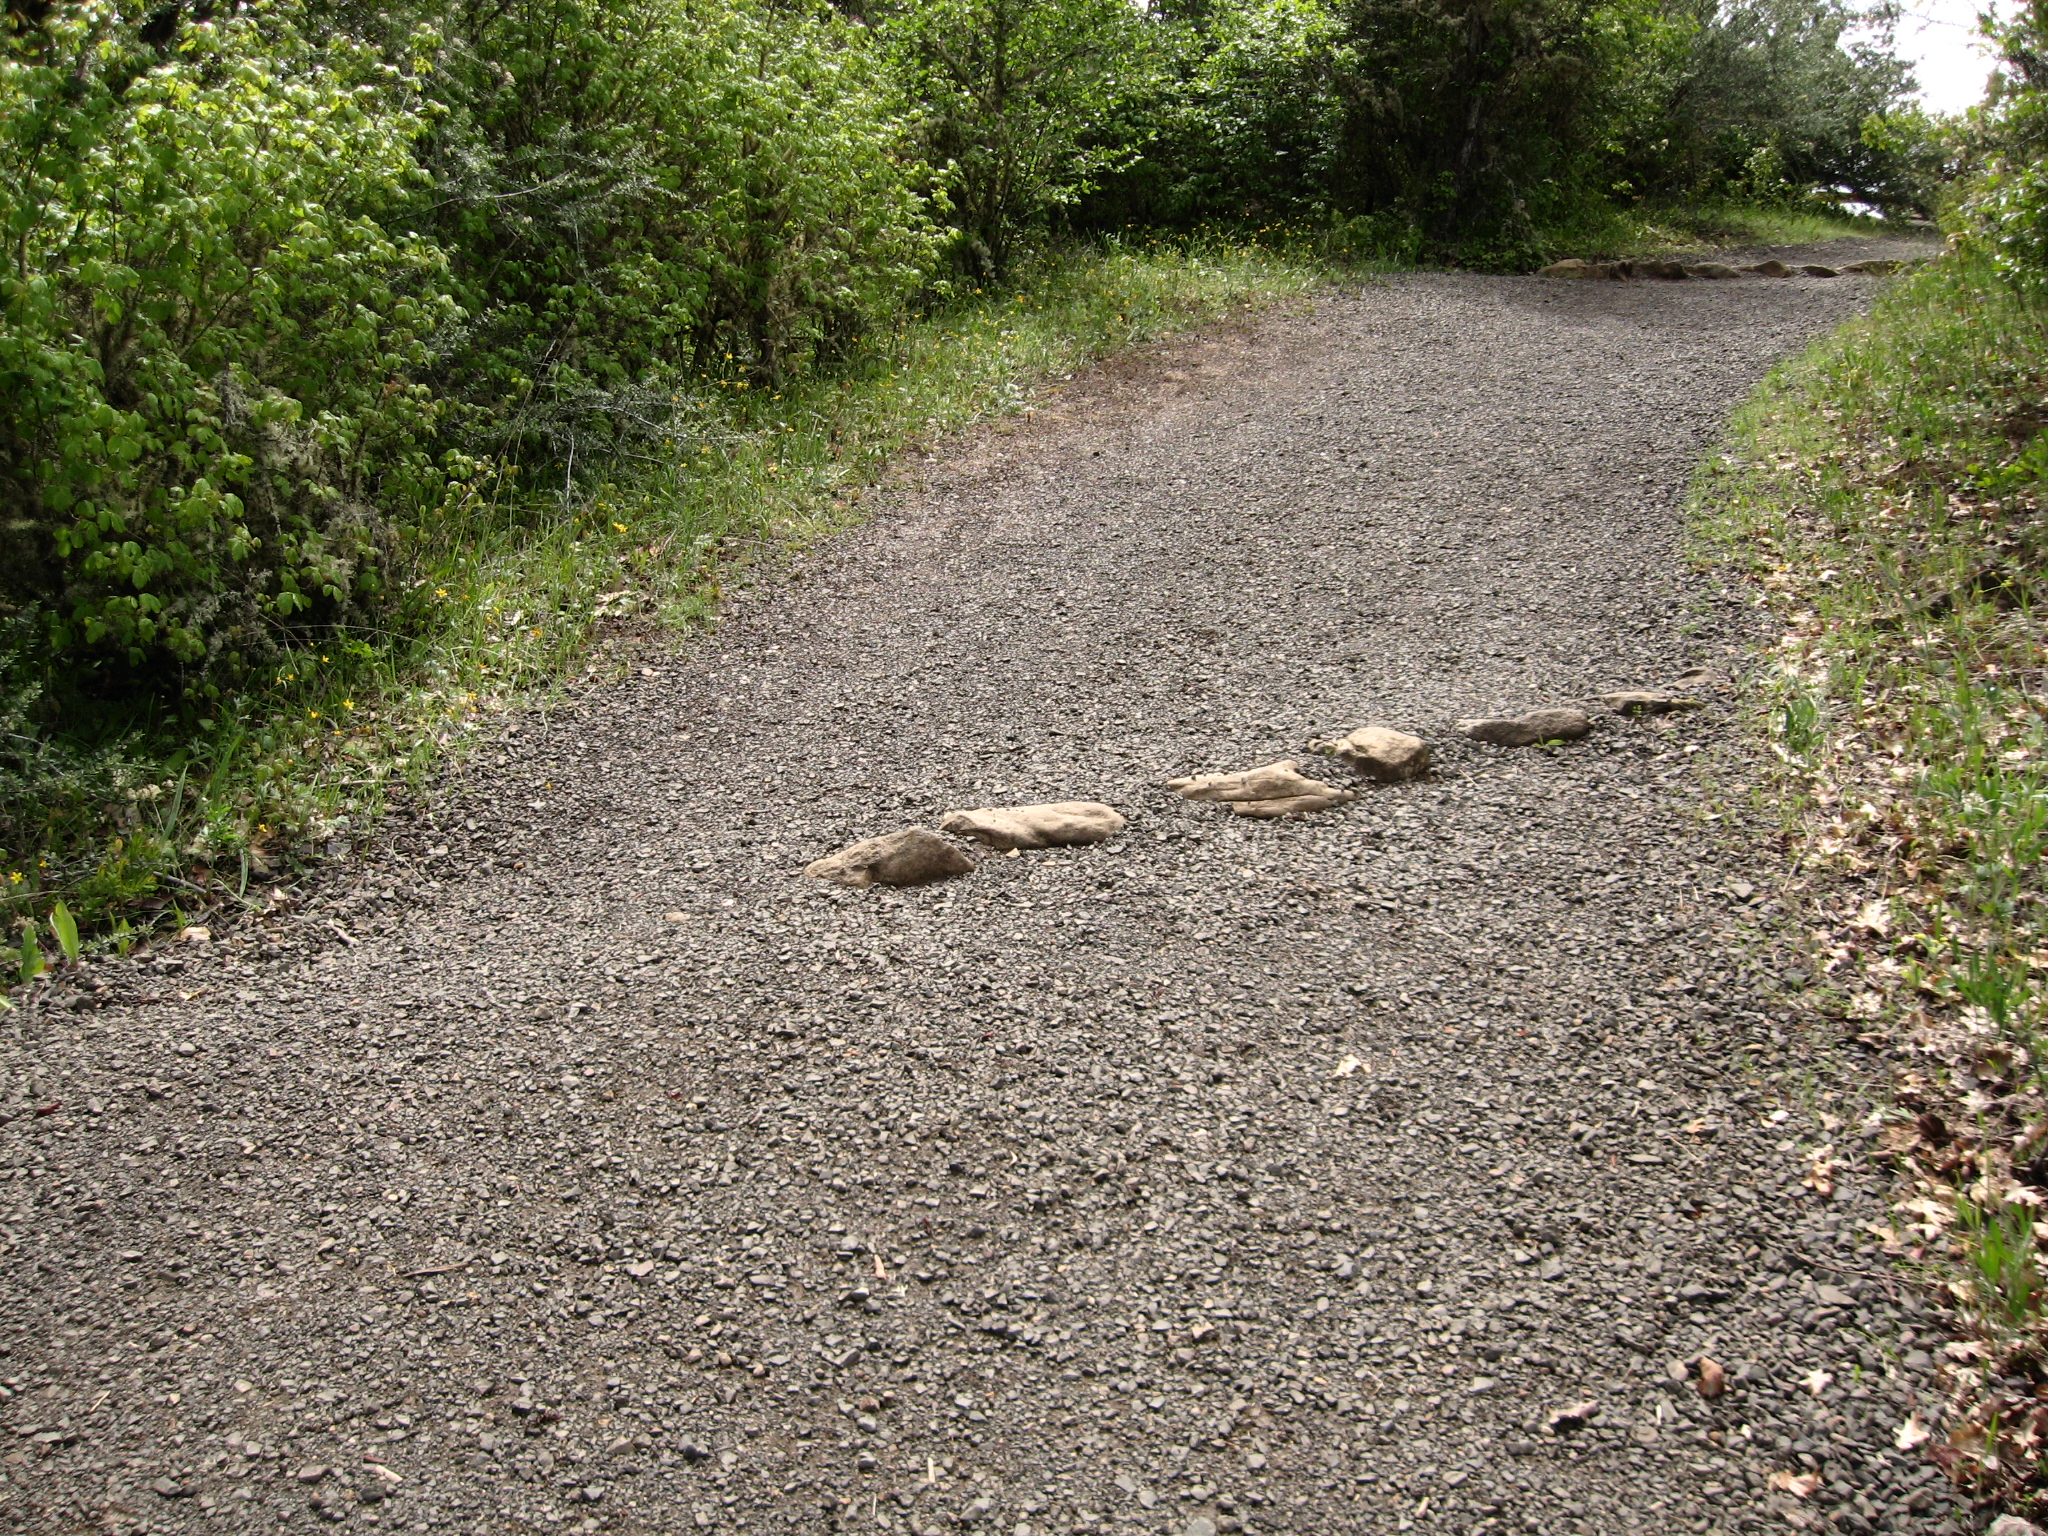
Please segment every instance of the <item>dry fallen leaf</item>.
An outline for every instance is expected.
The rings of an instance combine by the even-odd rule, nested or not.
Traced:
[[[1341,1078],[1350,1076],[1366,1064],[1364,1060],[1356,1055],[1347,1055],[1339,1063],[1330,1075],[1334,1078]]]
[[[1812,1165],[1809,1172],[1802,1182],[1824,1198],[1831,1196],[1834,1190],[1834,1174],[1836,1166],[1832,1144],[1816,1148],[1808,1155]]]
[[[1702,1357],[1699,1362],[1699,1375],[1697,1387],[1700,1397],[1711,1400],[1720,1397],[1726,1390],[1727,1385],[1725,1368],[1710,1358]]]
[[[1772,1490],[1787,1492],[1798,1498],[1808,1498],[1820,1485],[1821,1479],[1817,1474],[1809,1473],[1796,1475],[1786,1469],[1771,1473],[1767,1486]]]
[[[1910,1415],[1899,1427],[1894,1441],[1900,1451],[1909,1451],[1924,1443],[1931,1438],[1931,1431],[1916,1416]]]
[[[1813,1396],[1818,1397],[1834,1379],[1830,1373],[1817,1369],[1801,1380],[1801,1384],[1805,1386]]]

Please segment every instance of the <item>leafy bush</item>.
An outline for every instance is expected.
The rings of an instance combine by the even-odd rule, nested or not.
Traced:
[[[1182,47],[1173,89],[1148,158],[1155,167],[1148,178],[1158,183],[1151,210],[1168,219],[1222,215],[1253,219],[1324,204],[1331,193],[1344,106],[1338,84],[1349,63],[1338,18],[1324,0],[1226,0],[1206,12],[1198,44]]]
[[[0,574],[0,592],[15,606],[42,605],[50,648],[75,670],[109,662],[242,672],[268,658],[292,625],[357,616],[386,587],[393,514],[434,502],[443,480],[428,454],[437,404],[414,376],[432,332],[455,315],[432,245],[388,233],[376,216],[395,209],[421,179],[410,147],[425,125],[410,79],[351,48],[312,48],[284,8],[265,8],[189,30],[172,57],[153,63],[103,0],[89,0],[0,45],[0,211],[14,246],[0,288],[0,493],[19,554]]]
[[[1989,254],[2000,275],[2020,292],[2037,299],[2048,284],[2048,7],[2037,1],[2021,8],[1996,34],[2004,62],[1981,130],[1983,163],[1961,209],[1964,234]]]
[[[1007,275],[1017,255],[1019,240],[1049,215],[1078,203],[1104,175],[1133,161],[1138,140],[1131,114],[1153,88],[1158,66],[1152,33],[1138,9],[1122,0],[904,0],[877,18],[909,87],[929,111],[931,158],[947,166],[966,267],[988,280]]]
[[[1890,50],[1889,23],[1842,0],[1739,0],[1699,8],[1682,77],[1656,120],[1648,124],[1633,165],[1647,181],[1708,196],[1727,191],[1769,203],[1801,197],[1810,186],[1840,187],[1854,197],[1883,203],[1897,200],[1898,168],[1884,141],[1865,132],[1867,122],[1903,111],[1911,72]]]
[[[450,109],[428,150],[442,192],[436,228],[455,260],[461,294],[478,323],[448,360],[452,387],[518,441],[566,455],[575,433],[598,424],[614,390],[740,355],[758,379],[777,382],[823,357],[842,354],[868,328],[894,318],[926,279],[939,235],[923,190],[930,177],[914,152],[918,122],[865,29],[820,6],[772,8],[742,0],[518,0],[464,28],[469,11],[424,14],[452,31],[440,91]],[[531,443],[536,423],[553,442]]]

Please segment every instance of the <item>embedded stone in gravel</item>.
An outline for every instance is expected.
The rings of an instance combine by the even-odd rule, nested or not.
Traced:
[[[1551,1410],[1544,1420],[1546,1429],[1560,1434],[1581,1428],[1594,1421],[1600,1414],[1600,1406],[1597,1402],[1589,1400]]]
[[[1285,760],[1250,770],[1169,780],[1165,787],[1186,799],[1229,803],[1237,814],[1262,819],[1272,819],[1321,811],[1356,798],[1354,792],[1322,783],[1299,774],[1299,760]]]
[[[1686,268],[1688,275],[1694,278],[1714,280],[1726,280],[1738,278],[1743,274],[1734,267],[1721,263],[1704,262],[1689,264]]]
[[[1624,690],[1600,696],[1601,702],[1615,712],[1626,715],[1649,715],[1696,709],[1701,707],[1700,701],[1661,690]]]
[[[1067,801],[1046,804],[953,811],[940,823],[944,832],[975,839],[996,850],[1029,849],[1099,843],[1125,830],[1127,820],[1109,805],[1098,802]]]
[[[1276,819],[1317,813],[1354,798],[1352,791],[1332,790],[1327,792],[1260,800],[1231,802],[1231,810],[1237,815],[1257,819]]]
[[[1842,273],[1875,276],[1891,276],[1908,264],[1901,261],[1888,259],[1871,259],[1851,263],[1839,269]]]
[[[1820,264],[1804,264],[1797,269],[1805,275],[1818,278],[1834,278],[1841,275],[1838,269]]]
[[[930,831],[913,828],[856,843],[805,867],[806,877],[857,889],[874,885],[915,886],[970,873],[975,865],[961,850]]]
[[[1528,712],[1516,717],[1480,719],[1461,721],[1460,728],[1470,739],[1505,747],[1519,747],[1550,741],[1576,739],[1587,734],[1591,728],[1591,720],[1583,711],[1569,708],[1546,708]]]
[[[1763,276],[1775,278],[1783,278],[1793,276],[1793,270],[1783,262],[1775,259],[1770,259],[1766,261],[1745,266],[1741,270]]]
[[[1357,773],[1381,782],[1400,782],[1416,778],[1427,772],[1431,764],[1431,747],[1421,738],[1384,727],[1368,726],[1356,729],[1340,739],[1314,743],[1315,748],[1336,757]]]
[[[1577,258],[1568,258],[1542,268],[1537,275],[1549,277],[1578,278],[1590,278],[1602,275],[1597,264]]]

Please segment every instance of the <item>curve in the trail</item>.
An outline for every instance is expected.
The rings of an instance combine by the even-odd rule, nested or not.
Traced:
[[[318,1518],[415,1530],[1588,1531],[1745,1530],[1826,1505],[1841,1529],[1943,1530],[1947,1496],[1891,1438],[1913,1397],[1916,1308],[1857,1232],[1883,1205],[1850,1133],[1861,1077],[1747,935],[1773,922],[1746,832],[1730,690],[1746,620],[1683,560],[1680,504],[1692,467],[1766,368],[1853,311],[1870,290],[1837,280],[1639,285],[1418,275],[1325,296],[1311,312],[1197,337],[1077,383],[1027,430],[962,444],[878,521],[817,553],[649,676],[528,721],[462,791],[277,930],[102,973],[105,1007],[45,1008],[0,1046],[7,1074],[59,1108],[9,1121],[3,1316],[12,1529],[264,1530]],[[908,891],[836,889],[798,874],[832,849],[972,806],[1101,799],[1129,822],[1102,845],[984,856],[970,876]],[[1265,823],[1167,793],[1166,779],[1301,757],[1307,741],[1377,722],[1429,738],[1437,769],[1311,818]],[[1674,680],[1700,666],[1701,712],[1623,721],[1559,749],[1483,747],[1453,722]],[[1727,1370],[1725,1393],[1701,1395],[1702,1357]]]

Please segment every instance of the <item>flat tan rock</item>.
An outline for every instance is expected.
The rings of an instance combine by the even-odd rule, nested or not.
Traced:
[[[1322,793],[1283,797],[1270,799],[1229,802],[1231,810],[1236,815],[1259,819],[1276,819],[1317,813],[1354,798],[1350,791],[1326,790]]]
[[[1609,708],[1624,715],[1644,715],[1661,714],[1701,708],[1701,701],[1660,690],[1624,690],[1601,696],[1601,702]]]
[[[1716,280],[1728,280],[1741,278],[1742,273],[1732,266],[1722,263],[1706,262],[1688,264],[1686,268],[1688,275],[1694,278]]]
[[[1589,278],[1601,275],[1595,264],[1576,258],[1569,258],[1554,263],[1539,270],[1537,275],[1548,277],[1575,278]]]
[[[857,889],[878,885],[915,886],[970,873],[976,867],[963,851],[936,834],[923,829],[909,829],[859,842],[808,865],[803,873],[810,878]]]
[[[1888,276],[1896,274],[1906,263],[1897,260],[1883,259],[1870,259],[1851,263],[1840,269],[1843,273],[1870,276]]]
[[[1470,739],[1506,747],[1521,747],[1549,741],[1576,739],[1591,731],[1591,720],[1582,710],[1568,708],[1547,708],[1528,712],[1520,716],[1460,721],[1460,727]]]
[[[1817,278],[1834,278],[1841,275],[1838,269],[1819,264],[1804,264],[1797,269],[1804,275]]]
[[[1793,269],[1775,258],[1746,266],[1740,270],[1762,276],[1776,278],[1785,278],[1793,275]]]
[[[1359,728],[1336,740],[1314,743],[1315,748],[1336,757],[1357,773],[1381,782],[1400,782],[1413,779],[1427,772],[1431,765],[1431,747],[1421,738],[1385,727],[1369,726]]]
[[[1098,843],[1123,831],[1127,824],[1125,818],[1105,803],[1074,801],[1022,806],[951,811],[941,822],[942,831],[974,839],[996,850],[1029,849]]]
[[[1268,819],[1313,813],[1356,799],[1355,793],[1300,775],[1298,760],[1287,760],[1240,772],[1199,776],[1168,781],[1166,787],[1186,799],[1229,803],[1238,814]]]

